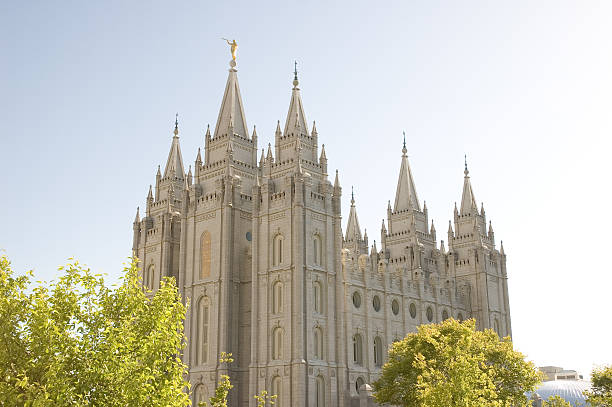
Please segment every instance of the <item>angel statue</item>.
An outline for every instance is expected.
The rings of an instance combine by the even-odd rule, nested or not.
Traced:
[[[231,48],[232,60],[235,61],[236,61],[236,56],[237,46],[238,46],[235,40],[233,40],[231,41],[225,38],[221,38],[226,41],[229,46],[230,44]]]

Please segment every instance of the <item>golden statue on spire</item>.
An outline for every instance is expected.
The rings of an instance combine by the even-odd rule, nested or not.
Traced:
[[[229,46],[230,44],[231,49],[232,59],[234,61],[236,61],[236,53],[238,45],[237,44],[235,40],[233,40],[231,41],[225,38],[221,38],[226,41]]]

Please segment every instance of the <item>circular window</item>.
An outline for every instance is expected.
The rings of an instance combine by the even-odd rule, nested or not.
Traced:
[[[377,312],[380,310],[380,299],[378,296],[374,296],[372,302],[374,310]]]
[[[250,231],[246,233],[246,240],[250,242],[251,240],[252,242],[252,236]]]
[[[449,314],[448,314],[447,310],[443,310],[442,315],[442,319],[445,320],[449,318]]]
[[[431,322],[433,321],[433,311],[431,307],[428,307],[426,311],[426,316],[428,321]]]
[[[409,307],[409,311],[410,315],[413,319],[416,318],[417,311],[416,309],[416,305],[413,303],[411,303]]]
[[[457,319],[461,322],[462,322],[464,318],[462,313],[459,313],[457,317]]]
[[[361,377],[359,377],[356,379],[355,386],[357,393],[359,393],[359,390],[361,386],[365,384],[365,382],[363,378]]]
[[[356,308],[359,308],[361,304],[361,297],[359,293],[360,292],[355,291],[353,294],[352,299],[353,303]]]
[[[398,315],[399,311],[399,303],[398,301],[394,299],[392,302],[392,306],[391,306],[393,314],[396,315]]]

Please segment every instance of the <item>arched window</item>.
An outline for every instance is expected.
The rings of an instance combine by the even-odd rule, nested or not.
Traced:
[[[197,310],[197,323],[196,346],[196,364],[200,365],[208,362],[208,343],[209,321],[209,302],[208,297],[203,297],[199,302]]]
[[[457,318],[459,322],[463,322],[464,318],[462,313],[460,311],[457,316]]]
[[[280,233],[274,237],[273,244],[273,265],[276,266],[282,264],[283,260],[283,237]]]
[[[355,334],[353,337],[353,345],[354,363],[358,365],[363,365],[363,343],[362,338],[360,334]]]
[[[275,314],[282,312],[283,296],[283,287],[282,282],[278,281],[273,284],[272,312]]]
[[[314,357],[317,359],[323,359],[323,337],[322,330],[318,327],[314,329]]]
[[[498,336],[501,336],[501,334],[498,320],[499,319],[495,318],[494,323],[494,329]]]
[[[152,290],[154,286],[155,265],[154,264],[150,264],[147,269],[144,275],[144,279],[143,283],[147,288]]]
[[[194,391],[194,405],[195,407],[199,406],[199,403],[203,402],[207,402],[208,404],[207,390],[204,384],[198,384]]]
[[[271,395],[275,395],[277,396],[275,401],[274,404],[275,407],[281,407],[282,405],[281,390],[281,378],[278,376],[276,376],[272,378],[271,385]]]
[[[322,313],[322,293],[321,284],[318,280],[313,283],[313,299],[314,311],[318,313]]]
[[[325,407],[325,383],[323,377],[319,376],[317,376],[316,380],[315,397],[316,403],[316,407]]]
[[[201,256],[200,275],[200,279],[204,279],[210,277],[211,265],[211,236],[208,231],[204,231],[201,238]]]
[[[383,353],[382,352],[382,342],[381,338],[377,336],[377,337],[374,338],[374,362],[375,366],[382,366]]]
[[[272,359],[274,360],[278,360],[282,358],[282,347],[283,333],[281,328],[280,327],[276,327],[273,331],[272,340]]]
[[[442,319],[445,320],[449,318],[449,315],[447,310],[443,310],[442,315]]]
[[[364,379],[362,377],[358,377],[356,380],[355,385],[356,391],[359,395],[360,392],[360,389],[365,383]]]
[[[322,244],[320,236],[318,234],[314,236],[313,243],[313,257],[315,265],[319,265],[319,267],[322,263]]]

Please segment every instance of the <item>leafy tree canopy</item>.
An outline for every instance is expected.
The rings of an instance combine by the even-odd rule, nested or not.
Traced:
[[[93,274],[76,261],[61,268],[63,275],[57,280],[45,285],[31,285],[32,273],[15,277],[6,256],[0,256],[0,364],[0,405],[25,406],[188,406],[189,402],[185,377],[187,370],[180,358],[184,346],[183,325],[185,310],[173,280],[166,279],[154,295],[148,298],[139,281],[136,258],[125,269],[121,284],[113,289],[106,287],[101,276]]]
[[[591,381],[592,385],[591,390],[586,392],[587,400],[592,406],[605,407],[612,407],[612,365],[605,367],[594,369],[591,376]]]
[[[543,402],[542,406],[545,407],[572,407],[571,403],[570,403],[558,395],[553,395],[555,396],[550,396],[548,399]]]
[[[461,322],[449,319],[439,324],[421,325],[416,333],[409,334],[401,341],[394,343],[389,352],[389,361],[383,366],[381,378],[372,384],[377,402],[410,407],[494,407],[529,406],[525,393],[534,389],[541,377],[532,362],[527,362],[522,354],[514,350],[510,338],[500,339],[493,330],[476,331],[474,319]]]

